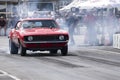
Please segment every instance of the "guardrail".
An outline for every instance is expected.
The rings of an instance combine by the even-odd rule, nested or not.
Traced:
[[[114,34],[113,37],[113,48],[115,48],[120,49],[120,33],[118,34]]]

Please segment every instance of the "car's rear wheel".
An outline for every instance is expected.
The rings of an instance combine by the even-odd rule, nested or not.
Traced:
[[[58,49],[57,51],[56,49],[54,50],[50,50],[50,54],[57,54]]]
[[[26,48],[23,47],[22,44],[19,44],[19,53],[21,56],[25,56],[26,54]]]
[[[10,39],[9,41],[9,46],[10,54],[18,54],[18,48]]]
[[[67,45],[61,49],[61,52],[62,56],[66,56],[68,53],[68,45]]]

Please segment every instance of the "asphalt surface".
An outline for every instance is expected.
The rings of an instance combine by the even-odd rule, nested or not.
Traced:
[[[46,52],[35,52],[33,53],[28,51],[29,54],[27,56],[23,57],[22,58],[19,54],[14,55],[10,55],[9,53],[8,42],[8,38],[6,37],[0,37],[0,76],[0,80],[119,80],[120,78],[120,51],[119,49],[115,49],[111,46],[91,46],[85,45],[84,47],[82,43],[81,41],[79,45],[78,43],[81,39],[82,42],[83,40],[82,36],[81,38],[75,36],[76,42],[78,44],[70,46],[69,47],[69,52],[68,56],[62,56],[59,54],[55,55],[51,55]]]

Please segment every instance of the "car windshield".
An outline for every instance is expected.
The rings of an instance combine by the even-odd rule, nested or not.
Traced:
[[[30,20],[28,21],[23,21],[22,23],[22,27],[25,28],[57,28],[57,25],[55,21],[53,20]]]

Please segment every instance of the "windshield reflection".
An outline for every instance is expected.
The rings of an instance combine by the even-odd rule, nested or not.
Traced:
[[[53,20],[30,20],[28,21],[23,21],[21,26],[25,29],[28,28],[57,28],[57,25],[55,21]]]

